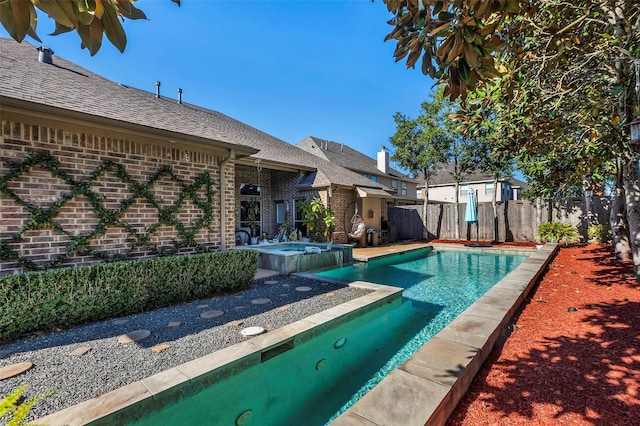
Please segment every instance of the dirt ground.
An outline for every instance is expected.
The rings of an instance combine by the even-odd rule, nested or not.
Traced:
[[[561,249],[545,274],[529,296],[528,302],[513,319],[509,336],[499,341],[446,425],[631,425],[640,423],[640,287],[634,278],[632,264],[613,261],[610,247],[588,245]]]

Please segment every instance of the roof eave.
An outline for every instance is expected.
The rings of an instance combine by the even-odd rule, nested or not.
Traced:
[[[260,152],[257,149],[243,145],[230,143],[162,129],[90,114],[81,112],[0,95],[0,102],[3,112],[13,113],[41,118],[54,118],[58,121],[68,122],[74,124],[90,122],[98,127],[103,127],[111,129],[115,127],[129,132],[134,135],[154,136],[163,139],[172,144],[178,139],[192,145],[201,147],[227,150],[234,149],[236,158],[241,158]],[[51,116],[49,117],[43,116],[43,114]]]

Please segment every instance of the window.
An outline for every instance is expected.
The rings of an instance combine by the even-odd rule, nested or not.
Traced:
[[[280,201],[276,203],[276,222],[277,224],[281,224],[285,222],[285,203],[281,201]]]
[[[494,186],[493,182],[489,182],[491,183],[485,183],[485,195],[493,195],[494,191]]]
[[[462,184],[460,185],[459,186],[459,193],[460,197],[467,197],[469,188],[467,184]]]
[[[373,182],[377,182],[377,176],[373,175],[372,174],[371,179]]]
[[[406,196],[407,194],[407,182],[403,182],[405,181],[401,182],[401,195]]]
[[[294,228],[298,230],[302,231],[303,235],[306,235],[306,228],[304,224],[302,219],[303,215],[302,209],[300,207],[300,203],[305,201],[303,200],[294,200]]]
[[[394,193],[398,193],[398,181],[396,180],[391,180],[391,187]]]

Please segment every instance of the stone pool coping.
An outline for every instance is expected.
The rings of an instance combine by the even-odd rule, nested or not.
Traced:
[[[364,282],[353,282],[348,286],[370,289],[370,293],[277,329],[188,362],[38,419],[30,424],[65,425],[104,425],[123,424],[141,417],[143,413],[155,410],[199,391],[222,379],[234,374],[237,370],[249,368],[313,338],[328,329],[349,321],[370,311],[390,303],[399,302],[402,296],[402,289],[394,287]]]
[[[418,425],[443,425],[468,389],[473,379],[490,353],[501,331],[509,322],[558,250],[557,244],[547,243],[539,249],[471,248],[442,244],[431,244],[436,249],[468,250],[515,253],[524,252],[531,254],[525,261],[490,289],[479,299],[423,346],[403,364],[391,373],[331,424],[335,426]]]

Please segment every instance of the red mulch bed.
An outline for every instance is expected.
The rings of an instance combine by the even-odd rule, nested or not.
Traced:
[[[446,425],[625,425],[640,424],[640,288],[634,278],[632,264],[613,261],[610,247],[588,246],[562,248],[530,296],[527,303],[512,321],[510,335],[498,342],[469,389]]]

